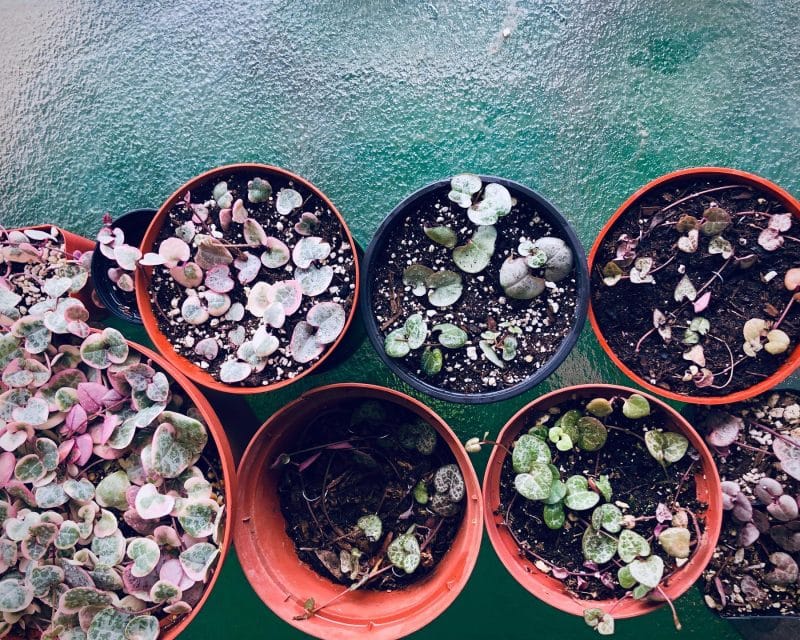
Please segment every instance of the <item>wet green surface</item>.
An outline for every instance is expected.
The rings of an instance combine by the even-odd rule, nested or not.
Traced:
[[[502,2],[318,2],[240,2],[235,5],[217,2],[29,2],[4,0],[0,5],[0,223],[9,226],[51,221],[87,235],[97,230],[101,214],[157,205],[184,181],[208,167],[250,159],[284,166],[313,180],[340,208],[363,246],[384,215],[413,188],[462,170],[502,175],[541,190],[575,225],[587,249],[601,224],[629,192],[659,174],[690,165],[727,165],[756,172],[800,193],[800,99],[798,2]],[[421,638],[470,638],[593,637],[583,623],[535,601],[506,574],[486,541],[470,585],[446,614],[417,635]],[[184,638],[287,638],[301,635],[275,618],[250,589],[235,558],[231,557],[210,600]],[[515,410],[546,389],[582,382],[624,380],[597,347],[587,327],[575,352],[549,381],[517,400],[479,409],[431,402],[463,438],[498,429]],[[330,381],[375,381],[402,388],[364,342],[351,359],[333,370],[252,402],[260,420],[305,389]],[[679,601],[685,637],[734,638],[732,628],[712,617],[695,591]],[[619,639],[674,637],[669,613],[665,611],[617,625]],[[250,434],[231,434],[241,443]]]

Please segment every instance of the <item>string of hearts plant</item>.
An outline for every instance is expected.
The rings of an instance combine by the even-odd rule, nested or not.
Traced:
[[[632,371],[652,384],[687,395],[723,395],[747,388],[774,372],[796,346],[800,328],[792,311],[800,285],[800,240],[792,235],[793,217],[780,202],[744,184],[700,181],[648,194],[621,217],[602,242],[593,274],[595,317],[610,347]],[[630,306],[631,298],[640,302]]]
[[[289,534],[293,539],[299,556],[327,578],[343,585],[342,591],[321,604],[310,596],[296,620],[307,620],[354,590],[370,588],[389,591],[402,588],[430,572],[448,549],[457,532],[464,507],[465,485],[459,467],[433,427],[407,411],[376,401],[364,401],[356,404],[344,402],[311,422],[296,445],[297,450],[280,454],[272,466],[281,469],[279,492]]]
[[[703,429],[706,440],[717,457],[722,482],[723,504],[726,511],[722,534],[715,554],[705,574],[705,599],[708,606],[725,614],[785,616],[800,614],[800,439],[800,398],[795,392],[781,391],[762,395],[743,403],[702,411],[697,422]]]
[[[126,244],[120,230],[105,226],[98,237],[104,254],[118,263],[114,273],[117,286],[129,291],[134,287],[131,273],[142,266],[155,269],[149,281],[150,299],[156,311],[159,328],[169,339],[174,349],[225,384],[264,385],[299,374],[327,350],[343,331],[354,294],[354,262],[351,248],[336,216],[313,194],[302,195],[291,183],[274,194],[271,183],[263,177],[234,174],[229,179],[198,186],[171,209],[153,251],[142,255],[139,249]]]
[[[634,393],[628,397],[601,398],[566,403],[536,416],[532,427],[516,439],[504,463],[501,485],[501,510],[505,525],[523,553],[533,560],[538,569],[561,581],[569,593],[588,603],[583,615],[587,624],[604,636],[614,632],[614,608],[626,598],[666,600],[672,608],[676,629],[682,628],[674,608],[662,585],[689,560],[704,532],[692,497],[695,452],[684,435],[662,429],[663,420],[644,397]],[[464,444],[468,452],[478,452],[483,444],[498,444],[474,438]],[[591,600],[616,599],[617,604],[606,610],[591,605]]]
[[[210,571],[218,555],[218,538],[225,516],[219,476],[207,447],[207,431],[196,408],[167,375],[131,349],[118,330],[89,331],[87,311],[80,301],[66,296],[83,279],[71,262],[68,275],[51,261],[49,248],[23,264],[40,266],[11,281],[26,294],[25,304],[39,297],[14,320],[4,309],[0,337],[0,475],[2,534],[0,538],[0,609],[3,613],[0,635],[38,639],[102,640],[110,638],[156,639],[161,628],[191,611],[202,595]],[[14,294],[2,288],[4,300]]]

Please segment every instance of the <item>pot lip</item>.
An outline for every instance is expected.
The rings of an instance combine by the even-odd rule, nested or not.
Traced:
[[[681,394],[667,390],[650,383],[631,370],[616,354],[611,348],[600,329],[590,300],[588,311],[588,317],[592,330],[603,350],[619,369],[632,381],[659,396],[684,403],[706,405],[726,404],[748,399],[767,391],[790,376],[800,365],[800,345],[796,346],[789,358],[767,378],[748,388],[721,396],[696,396]],[[620,219],[627,209],[646,193],[661,186],[670,181],[682,178],[710,176],[719,177],[730,176],[755,185],[783,201],[796,217],[800,217],[800,202],[776,184],[755,174],[736,169],[712,166],[704,167],[700,166],[673,171],[651,180],[628,197],[602,227],[595,239],[588,255],[588,267],[590,275],[595,266],[595,260],[602,244],[616,222]]]
[[[355,241],[345,220],[337,208],[326,194],[308,180],[283,168],[262,163],[244,162],[219,166],[197,175],[180,186],[160,207],[146,231],[140,247],[142,253],[149,251],[163,225],[164,220],[170,209],[189,190],[204,182],[222,174],[250,171],[258,171],[275,175],[294,182],[313,192],[338,219],[344,237],[351,246],[354,266],[353,301],[341,333],[316,362],[292,378],[285,378],[267,385],[244,387],[227,384],[217,380],[201,368],[176,352],[167,338],[160,330],[147,294],[145,275],[152,272],[152,267],[135,270],[135,286],[137,306],[148,336],[165,359],[194,381],[207,388],[226,393],[241,395],[259,394],[283,388],[314,372],[337,348],[352,324],[358,305],[360,289],[360,266],[355,246]]]
[[[330,639],[368,637],[374,640],[387,640],[406,636],[430,623],[448,608],[465,587],[477,562],[481,544],[483,503],[479,479],[469,458],[458,438],[449,426],[435,411],[418,400],[398,390],[368,383],[342,382],[320,386],[306,391],[290,403],[283,406],[268,418],[251,439],[241,459],[237,470],[240,480],[237,490],[237,502],[240,518],[234,526],[234,542],[247,580],[264,604],[284,621],[299,630],[316,637]],[[259,470],[251,468],[260,449],[271,446],[263,442],[271,440],[281,421],[299,405],[312,401],[319,397],[348,390],[365,391],[365,397],[379,398],[411,408],[424,415],[451,450],[464,478],[467,490],[465,509],[460,530],[466,535],[465,544],[467,551],[460,565],[465,568],[460,578],[441,590],[437,603],[419,612],[419,604],[408,607],[386,622],[375,626],[356,624],[339,613],[333,618],[318,615],[311,619],[318,623],[313,627],[293,619],[273,605],[291,598],[291,590],[283,585],[284,581],[263,570],[256,562],[249,563],[242,558],[260,553],[259,547],[263,546],[264,534],[256,535],[244,523],[249,520],[248,506],[258,484]],[[446,575],[438,573],[438,568],[420,583],[446,580]],[[316,574],[313,569],[298,560],[296,570]],[[283,515],[269,526],[284,529]],[[289,548],[288,553],[295,554],[294,548]],[[397,590],[395,594],[402,594],[406,590]]]
[[[382,334],[371,307],[373,285],[370,274],[374,262],[386,243],[394,226],[418,200],[437,190],[447,187],[450,183],[450,178],[434,181],[416,190],[402,200],[384,219],[375,232],[367,248],[362,265],[363,290],[360,301],[362,314],[368,337],[378,355],[394,374],[417,390],[436,399],[465,404],[481,404],[502,401],[524,393],[549,377],[563,362],[575,346],[586,321],[590,296],[590,274],[585,257],[585,250],[575,231],[558,208],[537,191],[513,180],[492,175],[478,174],[483,183],[494,182],[516,191],[530,200],[546,213],[552,223],[563,233],[575,257],[577,299],[571,328],[555,352],[546,363],[527,378],[513,386],[498,390],[476,393],[465,393],[450,391],[431,384],[413,374],[385,353]]]
[[[120,309],[109,293],[111,286],[108,282],[108,277],[103,271],[111,261],[102,254],[99,248],[100,242],[95,242],[90,269],[95,291],[98,297],[108,311],[117,318],[138,325],[143,325],[138,312],[138,305],[132,314],[126,313]],[[153,208],[137,208],[126,212],[114,220],[111,226],[123,228],[137,222],[141,224],[147,216],[147,225],[158,211]],[[147,229],[145,225],[142,233]]]
[[[542,403],[576,393],[603,392],[618,394],[638,393],[672,417],[671,426],[686,436],[700,455],[703,473],[709,486],[708,508],[705,523],[703,547],[692,559],[697,561],[688,573],[684,568],[677,576],[684,579],[665,587],[673,601],[689,590],[701,576],[715,550],[721,529],[722,520],[720,479],[712,455],[702,439],[687,420],[676,410],[658,398],[630,387],[613,384],[592,383],[564,387],[540,396],[523,407],[510,418],[498,433],[496,441],[509,445],[523,427],[522,419],[532,410]],[[499,506],[499,501],[495,500],[494,487],[499,485],[499,476],[507,453],[496,445],[492,450],[483,478],[484,521],[489,540],[501,562],[516,581],[538,599],[567,613],[582,617],[584,609],[594,606],[607,609],[614,605],[618,600],[579,600],[562,591],[557,591],[542,583],[538,569],[524,570],[518,557],[506,549],[501,540],[500,526],[493,520],[495,511]],[[621,619],[640,616],[662,607],[665,603],[656,603],[644,601],[632,601],[637,604],[618,613],[614,617]]]

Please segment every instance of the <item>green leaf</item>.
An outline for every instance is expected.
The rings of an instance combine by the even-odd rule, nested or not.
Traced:
[[[577,423],[578,435],[577,443],[578,447],[585,451],[592,452],[599,450],[605,444],[608,434],[605,425],[598,419],[590,416],[586,416],[579,419]]]
[[[127,358],[129,350],[128,345],[121,333],[117,329],[107,328],[98,334],[90,334],[82,343],[80,349],[81,357],[84,363],[95,369],[106,369],[112,364],[122,364]]]
[[[630,419],[638,419],[649,415],[651,411],[649,401],[644,397],[638,394],[633,394],[624,401],[622,409],[624,415]]]
[[[128,508],[128,503],[126,497],[126,493],[131,485],[126,472],[119,470],[108,475],[100,481],[95,490],[97,503],[102,507],[112,507],[123,511]]]
[[[447,270],[433,272],[426,280],[427,287],[431,289],[428,294],[428,299],[431,304],[438,307],[444,307],[449,306],[456,302],[461,296],[463,290],[462,279],[461,275],[455,272]]]
[[[552,454],[549,447],[545,442],[538,438],[529,434],[524,434],[515,442],[512,453],[512,465],[515,472],[520,473],[529,472],[535,463],[547,465],[551,462]]]
[[[566,494],[564,501],[565,505],[570,509],[578,511],[590,509],[593,507],[599,502],[600,496],[596,493],[592,491],[579,491]]]
[[[248,200],[252,203],[259,203],[268,200],[272,193],[272,187],[268,181],[259,177],[256,177],[248,182]]]
[[[633,590],[633,599],[640,600],[646,597],[650,592],[651,588],[641,584],[637,584],[637,585]]]
[[[193,580],[206,582],[207,577],[207,573],[211,565],[219,555],[219,550],[212,544],[205,542],[201,542],[193,545],[180,553],[179,559],[184,572]]]
[[[565,520],[565,514],[562,503],[559,502],[554,504],[546,504],[543,509],[543,519],[547,527],[553,530],[559,530],[564,526]]]
[[[421,552],[418,542],[414,534],[414,524],[406,533],[397,536],[387,549],[387,555],[391,563],[397,568],[402,570],[407,574],[413,573],[419,565]]]
[[[151,615],[140,615],[131,619],[126,625],[124,631],[124,640],[157,640],[160,630],[158,618]]]
[[[599,418],[605,417],[609,415],[613,412],[613,406],[606,398],[595,398],[586,404],[586,410],[593,415]]]
[[[547,464],[533,462],[529,471],[525,473],[520,473],[515,476],[515,488],[522,496],[530,500],[546,500],[549,496],[553,481],[551,470]]]
[[[404,327],[407,337],[408,345],[411,350],[417,349],[423,345],[427,337],[428,331],[427,322],[421,314],[417,313],[410,316],[406,321]]]
[[[478,273],[487,267],[494,252],[496,238],[497,234],[496,229],[492,226],[480,226],[475,232],[470,240],[464,245],[456,247],[453,251],[452,256],[453,260],[458,267],[463,271],[471,274]]]
[[[432,332],[440,331],[438,338],[441,345],[450,349],[457,349],[463,347],[466,343],[468,339],[468,334],[456,325],[448,323],[433,325]]]
[[[623,515],[620,509],[616,506],[612,504],[607,503],[599,506],[592,512],[592,524],[595,529],[603,529],[611,533],[618,533],[622,528]]]
[[[432,376],[437,374],[441,371],[443,364],[443,356],[441,350],[437,348],[426,348],[421,357],[421,365],[423,372],[427,375]]]
[[[35,597],[43,598],[48,595],[53,588],[61,584],[64,580],[64,570],[54,565],[45,565],[32,567],[27,575],[27,580],[33,590]]]
[[[69,614],[76,613],[85,607],[102,607],[116,604],[117,600],[115,594],[88,587],[79,587],[66,590],[61,596],[59,600],[58,609],[63,613]]]
[[[158,580],[151,588],[149,594],[150,598],[153,602],[160,603],[177,600],[181,598],[182,592],[176,585],[164,580]]]
[[[490,183],[485,187],[482,199],[469,207],[468,214],[470,221],[477,225],[494,225],[500,217],[507,215],[511,210],[513,202],[510,194],[504,186],[494,183]]]
[[[100,563],[111,566],[115,566],[121,563],[124,558],[125,552],[125,537],[118,529],[112,534],[105,537],[100,537],[96,536],[92,538],[91,546],[91,550],[98,558]]]
[[[34,596],[33,589],[18,579],[10,578],[0,581],[0,612],[7,613],[14,613],[25,609],[32,603]]]
[[[585,531],[582,538],[582,550],[585,558],[599,565],[601,565],[611,560],[617,551],[617,539],[613,536],[604,532],[598,531],[590,525]]]
[[[419,504],[424,505],[428,503],[429,497],[427,486],[423,480],[420,480],[415,487],[413,493],[415,501]]]
[[[395,358],[401,358],[407,356],[411,349],[408,340],[408,335],[405,327],[394,330],[385,337],[384,346],[385,353],[390,357]]]
[[[606,501],[610,501],[612,497],[613,491],[609,479],[607,475],[602,475],[595,479],[595,484],[597,488],[600,492]]]
[[[618,551],[620,559],[626,563],[630,563],[638,557],[643,557],[648,556],[651,552],[650,546],[647,540],[639,534],[629,529],[623,529],[619,537],[619,547]]]
[[[134,562],[130,573],[135,577],[140,578],[147,576],[154,570],[160,559],[160,549],[156,542],[148,538],[134,538],[128,543],[127,550],[127,554]]]
[[[412,264],[404,270],[402,279],[404,285],[412,287],[413,294],[417,296],[421,296],[425,294],[428,288],[427,281],[435,271],[424,265],[420,264]]]
[[[436,227],[424,227],[423,230],[426,236],[434,242],[447,248],[451,249],[455,247],[457,242],[457,235],[450,227],[440,226]]]
[[[636,559],[629,563],[629,568],[632,578],[642,585],[651,588],[657,587],[663,575],[664,567],[664,563],[660,556],[652,555],[644,559]]]
[[[191,502],[184,505],[178,515],[178,520],[188,534],[195,538],[202,538],[212,534],[215,527],[215,522],[219,507],[215,501],[208,499]]]
[[[569,477],[566,481],[567,494],[582,492],[588,490],[588,480],[584,476],[578,475],[574,475]]]
[[[629,565],[625,565],[620,567],[617,573],[618,582],[622,588],[627,590],[633,588],[637,583],[636,579],[631,575]]]
[[[468,173],[455,175],[451,179],[451,190],[448,195],[448,198],[463,208],[468,208],[472,202],[472,194],[476,193],[480,190],[482,183],[480,177],[476,175]]]
[[[614,635],[614,618],[610,613],[606,613],[601,609],[597,608],[585,609],[583,614],[586,624],[594,629],[601,635]]]
[[[378,515],[374,514],[371,514],[360,517],[357,522],[357,527],[362,530],[367,539],[373,542],[379,540],[382,534],[383,528],[382,522]]]
[[[678,461],[686,454],[689,444],[687,438],[681,434],[668,431],[651,430],[645,433],[645,442],[648,450],[653,458],[661,464],[665,466]]]

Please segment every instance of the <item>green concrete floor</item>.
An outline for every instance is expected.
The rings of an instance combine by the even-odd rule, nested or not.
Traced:
[[[496,0],[319,2],[87,0],[1,0],[0,13],[0,223],[7,226],[51,221],[89,236],[99,227],[101,214],[160,204],[180,183],[207,168],[234,161],[260,161],[284,166],[311,179],[336,202],[361,245],[366,245],[382,217],[406,194],[427,182],[465,170],[506,176],[538,189],[564,211],[588,249],[597,230],[626,195],[651,178],[680,167],[715,164],[754,171],[800,194],[800,39],[797,34],[798,1],[710,1],[672,0],[500,2]],[[486,541],[468,588],[442,617],[414,637],[422,639],[593,637],[584,624],[533,599],[506,574]],[[220,638],[296,638],[301,635],[275,618],[250,589],[233,555],[208,603],[183,637],[189,640]],[[546,390],[580,382],[625,382],[600,350],[587,327],[574,353],[547,382],[517,399],[489,407],[467,407],[431,402],[463,439],[498,429],[517,408]],[[375,381],[405,390],[364,342],[349,360],[330,371],[251,402],[259,421],[307,388],[333,381]],[[736,638],[731,626],[712,617],[695,590],[678,601],[686,637]],[[619,639],[675,637],[668,611],[661,611],[643,619],[618,624]],[[230,436],[240,447],[251,433],[239,427]]]

